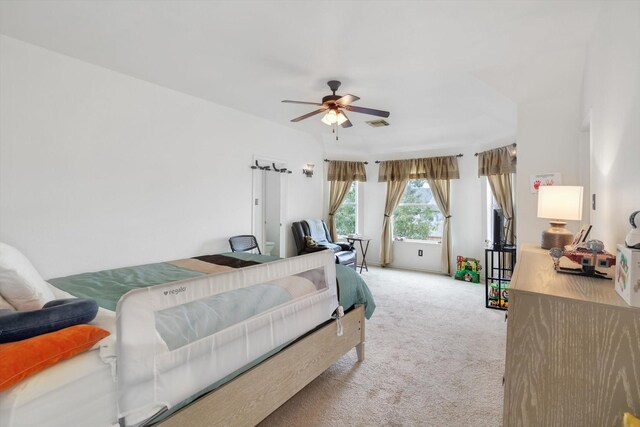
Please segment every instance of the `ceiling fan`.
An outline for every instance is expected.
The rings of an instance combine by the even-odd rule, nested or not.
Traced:
[[[285,100],[281,101],[284,103],[289,103],[313,105],[320,106],[321,108],[291,120],[291,122],[297,122],[321,113],[326,112],[321,121],[329,126],[338,125],[344,128],[352,127],[352,124],[343,110],[388,118],[390,113],[385,111],[349,105],[361,98],[350,94],[342,96],[335,94],[342,82],[335,80],[326,82],[333,93],[322,98],[322,103]]]

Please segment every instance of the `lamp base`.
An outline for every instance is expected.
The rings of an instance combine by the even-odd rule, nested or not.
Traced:
[[[550,249],[554,247],[564,249],[564,246],[571,244],[574,236],[570,231],[565,228],[566,222],[554,221],[550,223],[551,227],[543,232],[542,235],[541,248],[546,249]]]

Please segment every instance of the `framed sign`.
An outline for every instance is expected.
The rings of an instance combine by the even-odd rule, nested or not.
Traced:
[[[561,185],[561,174],[556,172],[557,173],[551,173],[530,175],[530,190],[532,194],[537,193],[540,186]]]
[[[575,235],[571,246],[575,246],[581,243],[585,242],[590,232],[592,227],[590,224],[587,224],[582,226],[580,230]]]

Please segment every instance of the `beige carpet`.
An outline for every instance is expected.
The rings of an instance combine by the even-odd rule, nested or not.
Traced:
[[[484,308],[484,286],[457,281],[444,276],[390,269],[372,268],[363,274],[376,300],[377,308],[372,318],[366,325],[366,359],[358,364],[354,349],[261,423],[259,427],[278,426],[501,426],[506,328],[504,312]]]

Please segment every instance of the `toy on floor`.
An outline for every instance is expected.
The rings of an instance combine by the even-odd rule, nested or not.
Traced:
[[[491,306],[498,307],[508,308],[509,290],[510,282],[502,282],[499,287],[498,283],[492,282],[489,288],[489,303]]]
[[[479,272],[482,268],[480,264],[480,260],[472,258],[468,258],[460,256],[457,256],[457,270],[454,276],[456,280],[461,280],[469,282],[478,283],[480,282],[480,277]]]

